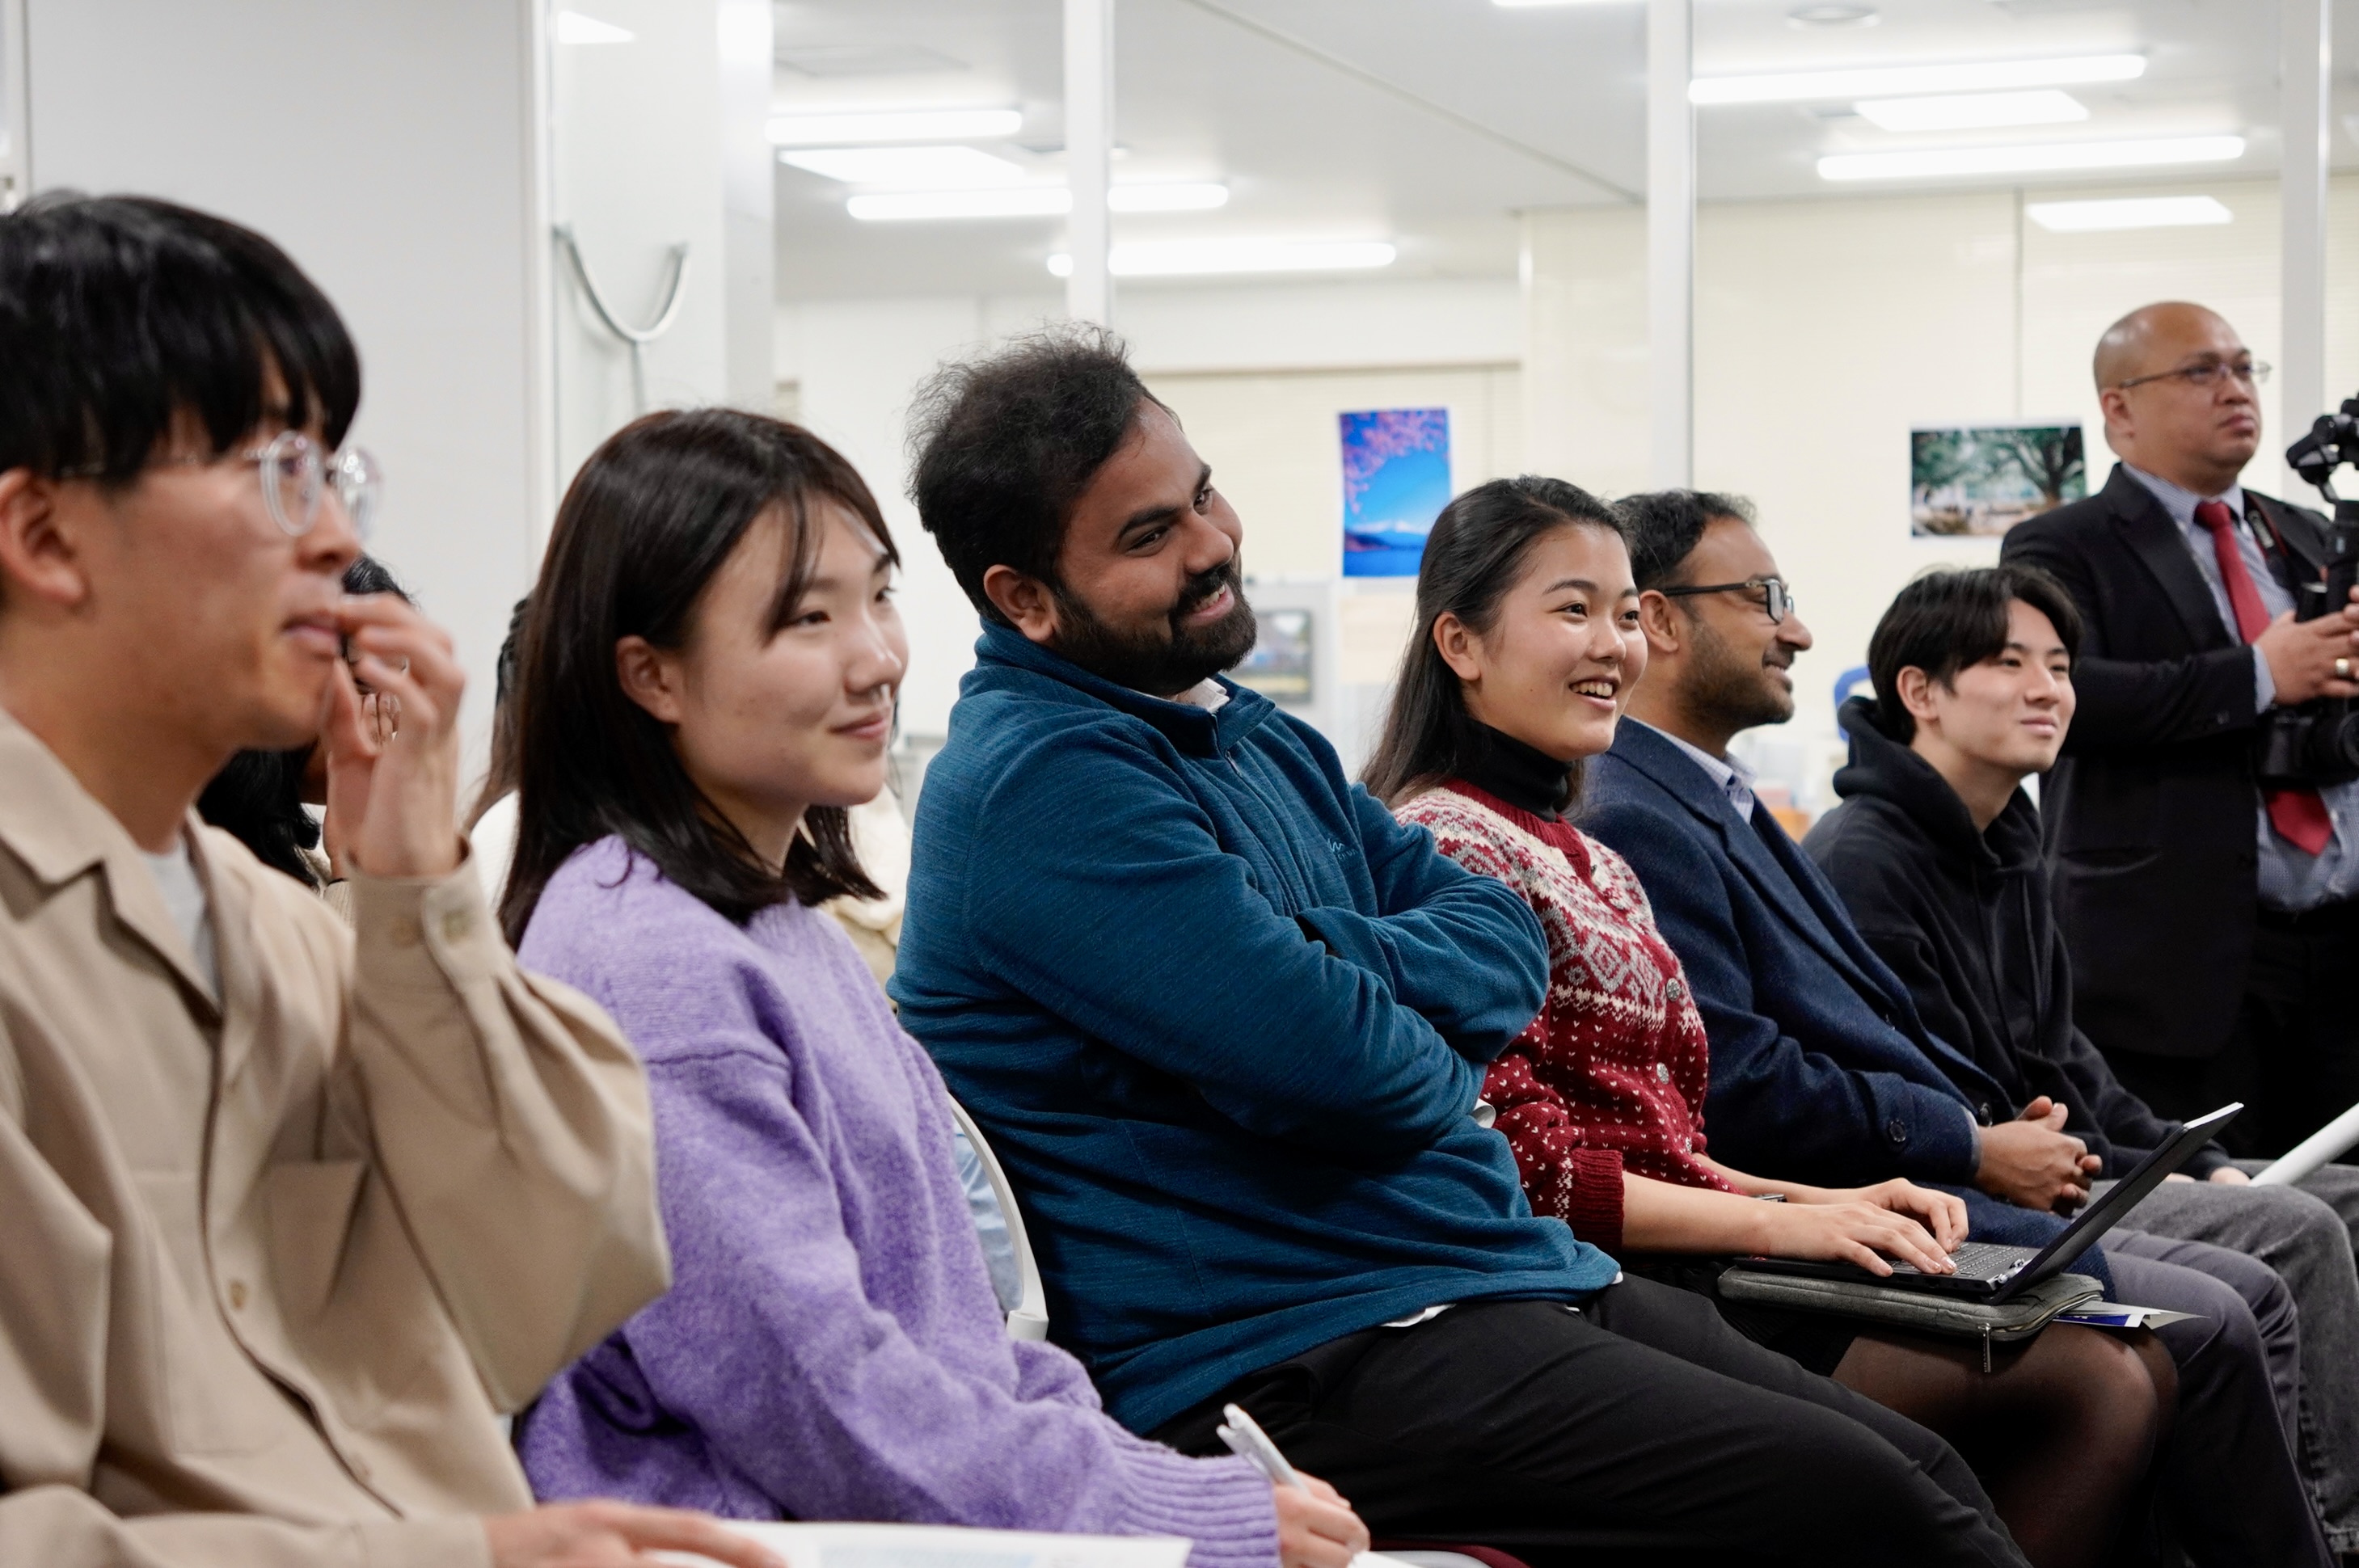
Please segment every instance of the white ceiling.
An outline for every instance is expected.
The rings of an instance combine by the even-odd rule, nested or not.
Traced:
[[[1117,241],[1203,236],[1395,241],[1401,254],[1388,276],[1512,276],[1517,210],[1636,200],[1644,187],[1644,5],[1620,0],[1511,10],[1484,0],[1117,0],[1117,180],[1224,180],[1233,199],[1217,213],[1115,218]],[[2072,91],[2092,118],[2066,128],[1901,135],[1875,128],[1841,103],[1708,107],[1699,110],[1698,183],[1704,200],[1813,196],[1879,187],[1828,187],[1813,167],[1822,153],[2042,140],[2054,134],[2105,139],[2233,132],[2249,137],[2244,159],[2215,170],[2249,177],[2276,169],[2277,5],[2271,0],[1873,0],[1872,26],[1798,26],[1802,0],[1694,0],[1697,75],[2119,52],[2145,53],[2151,64],[2140,81]],[[1020,105],[1024,131],[991,149],[1049,176],[1060,168],[1060,0],[799,0],[777,5],[777,107],[805,110]],[[860,224],[843,211],[844,186],[782,166],[777,181],[781,297],[1051,292],[1044,258],[1063,243],[1059,218]],[[2337,72],[2335,162],[2359,165],[2359,149],[2341,117],[2359,108],[2359,82]],[[2336,35],[2359,41],[2359,0],[2336,0]],[[1918,189],[2017,184],[2009,177],[1880,187]]]

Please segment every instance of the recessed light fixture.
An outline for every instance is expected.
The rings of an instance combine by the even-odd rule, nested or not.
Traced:
[[[922,190],[1015,184],[1022,179],[1025,170],[1014,162],[963,146],[785,149],[778,153],[779,161],[842,183]]]
[[[558,12],[555,20],[555,38],[558,44],[573,46],[619,44],[635,41],[636,36],[632,31],[573,10]]]
[[[2017,146],[1828,156],[1818,159],[1817,170],[1822,179],[1843,181],[2012,173],[2028,173],[2231,161],[2242,156],[2246,143],[2240,135],[2219,135],[2117,142],[2062,142]]]
[[[2020,92],[1870,100],[1855,104],[1856,113],[1880,127],[1896,132],[1940,131],[2076,122],[2089,118],[2089,110],[2067,92],[2052,89]]]
[[[1697,104],[1712,104],[1854,100],[2060,86],[2132,80],[2143,75],[2147,63],[2143,56],[2130,54],[1957,64],[1843,70],[1700,78],[1690,85],[1690,99]]]
[[[1872,27],[1880,21],[1878,11],[1870,5],[1843,4],[1817,4],[1799,6],[1788,12],[1788,23],[1796,27],[1820,28]]]
[[[1632,3],[1632,0],[1494,0],[1494,4],[1502,8],[1559,8],[1578,5],[1593,5]]]
[[[948,142],[1009,137],[1020,131],[1024,115],[1015,109],[951,109],[886,113],[791,114],[773,115],[767,123],[768,138],[775,146],[826,146],[922,142]]]
[[[2042,228],[2056,232],[2091,232],[2168,227],[2224,225],[2234,222],[2230,209],[2208,195],[2101,200],[2028,203],[2025,208],[2026,217]]]
[[[852,196],[845,204],[850,216],[861,222],[882,222],[1064,215],[1071,210],[1071,191],[1064,186],[1041,185],[991,189],[876,193]],[[1110,210],[1122,213],[1191,211],[1213,210],[1226,203],[1228,189],[1218,183],[1115,186],[1108,191]]]
[[[1201,240],[1119,243],[1109,248],[1109,269],[1115,276],[1170,276],[1375,269],[1389,265],[1397,257],[1396,246],[1383,242],[1293,242],[1257,240]],[[1049,271],[1060,277],[1071,276],[1071,256],[1060,254],[1048,258]]]

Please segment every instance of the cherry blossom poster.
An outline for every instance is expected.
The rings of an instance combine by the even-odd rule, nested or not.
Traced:
[[[1439,513],[1451,497],[1449,416],[1446,407],[1345,412],[1339,415],[1343,475],[1343,575],[1347,577],[1415,577],[1427,536]]]

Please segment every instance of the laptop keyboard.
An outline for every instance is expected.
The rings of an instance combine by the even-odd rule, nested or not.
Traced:
[[[2017,1271],[2035,1253],[2030,1249],[2000,1243],[1968,1241],[1951,1255],[1959,1277],[1991,1279],[2004,1278]],[[1921,1272],[1904,1261],[1887,1259],[1897,1274],[1918,1274]]]

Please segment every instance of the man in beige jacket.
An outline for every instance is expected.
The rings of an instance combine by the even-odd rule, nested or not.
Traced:
[[[447,637],[394,598],[345,599],[338,582],[377,492],[374,465],[341,443],[360,395],[357,357],[331,305],[273,245],[232,224],[163,204],[118,199],[37,204],[0,227],[0,1563],[36,1568],[630,1564],[673,1547],[756,1568],[775,1561],[701,1516],[603,1504],[535,1509],[499,1421],[667,1283],[644,1085],[635,1057],[594,1004],[518,971],[485,909],[454,821],[461,676]],[[323,732],[354,868],[357,932],[192,813],[200,787],[237,748],[299,745]]]

